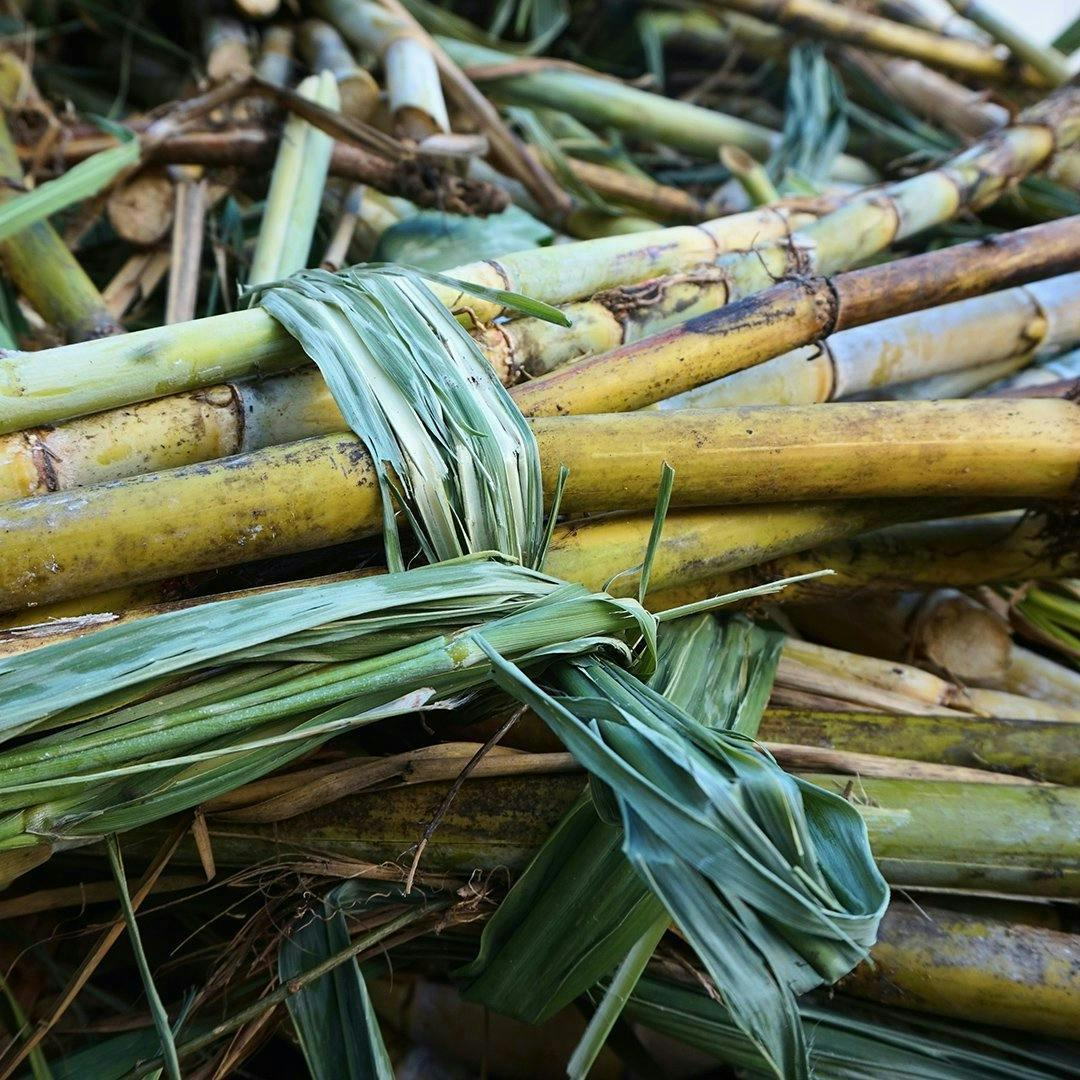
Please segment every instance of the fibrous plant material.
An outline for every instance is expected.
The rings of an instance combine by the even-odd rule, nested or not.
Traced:
[[[486,679],[482,653],[453,631],[491,621],[484,638],[523,656],[542,645],[543,621],[535,602],[550,594],[558,608],[547,628],[562,643],[575,620],[571,592],[583,598],[580,613],[587,621],[593,608],[586,592],[515,567],[478,561],[412,572],[404,588],[396,575],[224,601],[220,608],[181,610],[159,618],[161,662],[149,669],[151,625],[144,621],[69,642],[35,657],[53,663],[59,678],[52,697],[42,698],[28,667],[24,678],[15,658],[7,662],[3,678],[8,704],[6,738],[53,715],[76,719],[75,705],[97,695],[90,682],[76,678],[64,650],[109,666],[112,690],[141,684],[158,694],[170,684],[162,676],[197,668],[203,651],[210,662],[228,640],[236,660],[251,659],[241,678],[211,679],[189,693],[180,681],[150,709],[123,705],[141,694],[120,694],[115,722],[132,721],[131,742],[118,738],[110,723],[87,722],[84,739],[60,738],[64,748],[54,767],[44,770],[36,752],[10,751],[8,765],[27,768],[6,774],[8,809],[30,806],[44,797],[50,806],[5,817],[5,832],[43,813],[54,820],[49,829],[54,836],[63,816],[70,837],[82,834],[81,819],[94,836],[157,818],[194,797],[195,802],[232,787],[255,767],[258,775],[340,730],[381,717],[413,711],[432,699],[431,679],[451,697]],[[328,658],[345,629],[356,645],[337,650],[342,663],[319,677],[307,662],[279,670],[261,658],[326,647]],[[145,772],[148,752],[152,768],[171,780],[155,801],[137,800],[125,810],[123,776]],[[221,617],[220,633],[195,652],[173,648],[184,625],[205,626],[207,616]],[[418,660],[414,690],[385,682],[390,669],[378,656],[400,650],[401,676]],[[93,774],[106,773],[119,784],[107,795],[96,781],[78,781],[79,760]],[[117,807],[117,822],[103,822],[96,811],[84,819],[87,800]],[[630,610],[622,601],[611,601],[614,627],[624,625]],[[240,696],[251,706],[252,729],[241,723]],[[150,717],[172,711],[176,722],[163,726]],[[361,641],[370,632],[385,634],[384,645]],[[277,640],[283,631],[298,636],[294,644]],[[511,616],[517,611],[526,618],[519,632]],[[361,706],[359,695],[369,695],[371,706]]]
[[[350,142],[334,141],[328,170],[332,176],[367,184],[392,195],[403,195],[419,205],[465,214],[499,212],[511,201],[505,191],[485,178],[463,178],[447,172],[419,169],[415,160],[405,159],[394,161]],[[278,139],[275,133],[261,128],[244,127],[229,131],[184,132],[166,137],[149,149],[150,159],[163,163],[232,166],[259,169],[273,162]]]
[[[188,321],[194,317],[196,305],[203,247],[205,218],[209,196],[208,183],[199,169],[191,170],[178,170],[175,179],[175,211],[172,230],[171,261],[165,311],[165,323],[170,324]]]
[[[169,253],[160,251],[140,252],[130,257],[103,290],[102,295],[106,308],[114,318],[120,319],[151,297],[168,272],[171,261]]]

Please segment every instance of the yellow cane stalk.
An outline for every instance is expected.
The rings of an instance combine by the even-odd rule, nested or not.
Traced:
[[[571,470],[561,507],[565,513],[651,508],[662,462],[676,469],[674,505],[697,506],[723,503],[901,496],[1064,497],[1074,490],[1080,461],[1080,408],[1064,400],[984,401],[844,404],[826,406],[536,419],[531,422],[549,490],[562,464]],[[355,436],[329,436],[89,488],[0,505],[0,610],[293,551],[307,550],[378,532],[383,518],[371,462]],[[810,569],[834,565],[827,558]]]
[[[766,404],[807,404],[827,401],[984,365],[996,374],[1008,362],[1023,357],[1026,364],[1034,356],[1069,346],[1080,340],[1080,272],[847,330],[716,381],[656,403],[659,409],[706,408]]]
[[[987,1024],[1070,1038],[1075,1035],[1075,1003],[1080,993],[1080,969],[1073,958],[1076,936],[1064,932],[994,920],[931,907],[893,904],[880,925],[878,941],[872,952],[873,964],[863,964],[842,982],[839,989],[847,994],[939,1015],[959,1017],[968,1022]]]
[[[834,571],[833,576],[791,586],[785,592],[783,602],[826,601],[863,592],[903,591],[929,587],[957,587],[1074,575],[1080,567],[1080,552],[1060,549],[1044,522],[1005,515],[902,526],[861,537],[856,541],[832,543],[744,570],[707,579],[691,587],[657,591],[649,602],[656,611],[827,566]]]
[[[1056,86],[1065,82],[1073,75],[1069,59],[1051,45],[1041,46],[1021,28],[979,0],[948,0],[958,13],[988,33],[992,39],[1007,47],[1015,61],[1021,62],[1039,74],[1046,84]]]
[[[886,499],[803,504],[751,506],[704,510],[673,510],[668,514],[652,567],[649,588],[662,590],[687,585],[719,573],[735,570],[837,538],[853,536],[868,529],[947,512],[953,501]],[[555,526],[544,569],[555,575],[616,596],[637,596],[638,574],[622,572],[638,564],[648,544],[653,525],[653,513],[600,516]],[[33,632],[0,633],[0,656],[37,647],[107,622],[140,618],[158,611],[187,605],[190,601],[160,604],[162,587],[149,584],[37,605],[0,619],[0,630],[35,625]],[[93,617],[64,625],[49,622],[86,616]]]
[[[1018,75],[1028,85],[1043,86],[1048,84],[1043,74],[1026,65],[1017,72],[1013,64],[990,49],[969,41],[945,37],[858,10],[830,3],[826,0],[706,0],[706,6],[713,9],[732,10],[815,36],[922,61],[932,67],[938,67],[978,78],[997,81],[1010,81]]]

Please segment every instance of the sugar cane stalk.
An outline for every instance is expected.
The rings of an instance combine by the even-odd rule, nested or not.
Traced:
[[[1041,578],[1051,579],[1076,573],[1080,563],[1080,553],[1062,549],[1045,522],[1037,519],[1024,522],[1010,515],[984,517],[903,525],[862,536],[855,542],[832,543],[740,571],[703,580],[691,587],[659,591],[650,599],[655,611],[820,567],[830,567],[835,575],[789,588],[784,602],[820,601],[872,592],[906,591],[929,587],[958,587]]]
[[[764,741],[836,748],[861,753],[881,754],[909,759],[1013,773],[1039,780],[1074,786],[1080,781],[1080,762],[1074,752],[1077,736],[1075,727],[1052,720],[1025,720],[979,716],[901,715],[855,711],[832,712],[828,711],[771,707],[766,711],[758,736]]]
[[[987,366],[1052,351],[1080,341],[1080,273],[1073,273],[919,312],[847,330],[716,381],[656,403],[661,409],[706,408],[759,404],[805,404],[831,400],[983,365]]]
[[[165,311],[165,323],[170,324],[188,321],[194,317],[202,259],[205,217],[208,199],[208,183],[198,168],[177,176],[175,186],[175,213],[173,217],[169,273]]]
[[[259,234],[249,273],[249,283],[258,284],[278,280],[308,265],[309,254],[328,169],[333,142],[329,136],[298,116],[291,116],[286,122],[271,181]],[[338,109],[340,102],[337,84],[330,71],[305,79],[297,91],[326,108]]]
[[[108,312],[100,293],[54,229],[46,220],[36,223],[0,244],[0,259],[13,282],[47,323],[59,330],[66,340],[76,342],[121,333],[121,328]],[[0,203],[17,197],[24,181],[23,169],[5,119],[0,119],[0,185]],[[23,76],[22,66],[10,54],[0,64],[0,100],[11,106]]]
[[[248,37],[243,24],[237,19],[219,16],[207,19],[203,29],[203,51],[207,75],[213,83],[222,83],[234,78],[243,78],[251,73],[251,61]]]
[[[930,117],[934,122],[964,139],[977,138],[1009,123],[1009,112],[1005,107],[987,99],[987,94],[969,88],[917,61],[872,54],[854,49],[844,50],[844,58],[874,81],[882,84],[889,94],[918,114]]]
[[[564,463],[572,475],[561,504],[564,512],[646,508],[655,501],[655,478],[663,460],[672,464],[681,478],[674,491],[677,505],[871,496],[950,495],[1066,497],[1075,490],[1080,440],[1080,411],[1074,403],[1055,400],[986,402],[848,404],[789,409],[539,419],[532,422],[548,482]],[[329,436],[87,489],[5,504],[0,515],[0,579],[5,586],[3,606],[10,608],[290,551],[307,550],[378,531],[383,516],[371,462],[354,436]],[[834,565],[826,558],[813,568]]]
[[[400,135],[419,141],[432,134],[451,130],[437,66],[431,54],[400,20],[380,4],[364,2],[346,3],[324,0],[315,6],[320,14],[339,29],[354,46],[373,52],[381,59],[385,71],[391,112]]]
[[[1058,86],[1070,79],[1071,71],[1067,58],[1052,45],[1044,46],[1038,44],[1013,22],[1001,16],[979,0],[948,0],[959,14],[984,30],[995,40],[1006,46],[1014,57],[1039,73],[1047,85]]]
[[[992,716],[1005,716],[1017,719],[1046,719],[1080,724],[1080,710],[1073,708],[1074,698],[1062,705],[1010,693],[959,684],[912,665],[832,648],[788,637],[784,643],[776,677],[776,688],[792,688],[851,702],[861,707],[879,708],[904,713],[923,713],[963,711]]]
[[[955,501],[890,499],[732,507],[721,510],[672,510],[668,515],[652,568],[649,589],[662,591],[801,550],[813,545],[891,524],[949,512]],[[637,564],[648,543],[653,524],[653,513],[600,516],[556,525],[544,567],[556,576],[619,596],[636,596],[639,575],[626,572],[612,581],[613,575]],[[48,603],[0,621],[0,628],[38,623],[34,630],[0,635],[0,656],[37,647],[107,622],[134,619],[189,603],[185,601],[163,604],[149,593],[153,587],[121,589],[72,601]],[[110,614],[83,620],[77,617],[91,612]],[[62,625],[48,620],[69,620]]]
[[[955,589],[942,589],[927,593],[915,593],[891,597],[873,597],[827,605],[800,606],[792,611],[796,624],[814,641],[879,657],[885,661],[910,660],[929,667],[968,688],[979,687],[1072,707],[1080,700],[1080,673],[1015,643],[1007,620],[998,611]]]
[[[1046,86],[1046,78],[1029,66],[1019,68],[982,45],[956,38],[949,38],[861,11],[832,4],[824,0],[708,0],[707,7],[736,11],[807,34],[921,61],[929,65],[988,80],[1007,81],[1019,76],[1027,85]]]
[[[334,75],[339,91],[341,112],[348,118],[364,122],[370,119],[378,103],[379,87],[372,75],[365,69],[359,66],[336,30],[329,24],[316,19],[307,19],[300,25],[298,39],[300,51],[311,71],[315,74],[327,69]]]
[[[806,778],[837,793],[849,792],[867,820],[872,849],[892,884],[1051,897],[1074,897],[1080,887],[1080,851],[1075,836],[1064,836],[1055,823],[1077,813],[1080,795],[1075,789],[1029,785],[868,778],[860,783],[847,776],[812,774]],[[430,784],[357,795],[311,810],[288,821],[243,826],[209,822],[216,856],[221,865],[240,865],[297,848],[379,864],[396,859],[417,834],[416,822],[429,820],[443,800],[446,785]],[[432,872],[471,873],[474,869],[521,868],[581,793],[581,777],[565,774],[484,779],[465,783],[425,852],[425,867]],[[954,827],[958,819],[965,821],[965,829]],[[128,842],[136,850],[137,834]]]
[[[839,985],[841,992],[939,1015],[959,1017],[968,1022],[996,1025],[1069,1038],[1074,1034],[1073,1004],[1080,991],[1075,935],[1042,927],[1032,927],[939,909],[893,904],[880,925],[878,942],[872,953],[874,963],[862,965]]]

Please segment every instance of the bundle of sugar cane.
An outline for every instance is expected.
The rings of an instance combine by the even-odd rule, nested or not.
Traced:
[[[21,740],[6,755],[3,784],[5,876],[21,874],[61,846],[115,833],[222,794],[350,727],[459,700],[489,682],[538,709],[582,762],[604,782],[625,823],[626,853],[666,908],[659,932],[674,918],[729,999],[749,993],[758,1004],[735,1012],[736,1022],[767,1050],[777,1075],[804,1075],[806,1047],[791,995],[842,976],[867,954],[888,890],[870,861],[861,818],[845,801],[788,780],[773,760],[750,749],[743,735],[700,723],[618,666],[618,660],[646,674],[652,664],[656,625],[639,604],[585,591],[523,568],[541,560],[547,543],[541,516],[540,461],[530,430],[460,326],[414,274],[376,272],[345,283],[315,272],[268,291],[265,302],[310,347],[318,340],[321,366],[351,426],[366,431],[391,575],[264,593],[120,624],[7,658],[0,673],[6,701],[6,738]],[[394,518],[402,507],[428,559],[445,559],[493,546],[510,553],[509,564],[458,560],[407,572]],[[768,956],[735,973],[725,961],[733,948],[748,956],[765,918],[775,925]],[[693,852],[674,854],[689,834],[700,851],[732,848],[729,870]],[[590,698],[612,702],[597,713],[577,687],[582,679],[596,683]],[[190,640],[209,614],[218,624],[202,646]],[[408,333],[410,361],[404,364],[389,329]],[[744,807],[737,793],[747,783],[759,793],[755,808]],[[132,798],[131,777],[148,772],[156,779]],[[702,905],[727,917],[712,928],[701,918]],[[641,754],[657,738],[666,748],[657,761]],[[674,781],[681,769],[680,802],[661,792]],[[641,593],[646,590],[651,554],[646,554]],[[503,569],[525,587],[496,579]],[[855,877],[835,890],[840,872]]]
[[[1060,963],[1076,946],[1065,912],[1080,890],[1075,509],[1080,471],[1080,412],[1071,392],[1080,225],[1074,178],[1080,102],[1063,53],[967,0],[889,0],[859,11],[819,0],[719,0],[672,12],[522,3],[460,3],[243,0],[210,16],[104,2],[74,24],[23,23],[0,59],[0,263],[0,810],[0,911],[13,939],[49,944],[3,952],[0,1075],[260,1075],[301,1053],[313,1077],[425,1075],[456,1064],[519,1075],[542,1060],[522,1034],[511,1066],[493,1050],[503,1023],[528,1020],[570,1078],[676,1070],[651,1028],[753,1076],[1063,1077],[1077,979]],[[463,1037],[416,1065],[397,980],[452,992]],[[120,901],[93,946],[71,933],[71,907]],[[116,993],[145,992],[132,1031],[109,1037]]]

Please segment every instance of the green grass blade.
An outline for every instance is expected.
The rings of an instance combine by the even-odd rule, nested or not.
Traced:
[[[420,272],[399,268],[358,267],[339,275],[309,270],[260,293],[260,304],[297,339],[306,353],[318,364],[344,417],[370,452],[382,491],[387,559],[392,572],[405,568],[396,516],[400,506],[429,561],[437,561],[476,551],[497,550],[531,566],[542,542],[542,490],[538,454],[531,430],[473,341],[429,289]]]
[[[393,1080],[394,1073],[356,957],[352,957],[287,999],[288,1010],[313,1080]],[[356,889],[349,883],[332,890],[306,924],[283,941],[278,954],[278,971],[282,983],[288,985],[307,969],[349,949],[350,937],[345,916]]]
[[[67,207],[91,197],[99,192],[124,170],[138,163],[141,148],[137,139],[131,138],[119,146],[101,151],[66,171],[63,175],[9,201],[0,206],[0,242]]]
[[[490,651],[495,683],[537,712],[593,776],[612,790],[622,819],[626,857],[693,946],[741,1030],[753,1041],[778,1077],[808,1076],[807,1050],[793,996],[838,978],[867,955],[888,898],[888,890],[870,855],[866,829],[857,811],[843,800],[789,777],[740,735],[703,726],[631,676],[600,661],[582,661],[553,668],[547,677],[559,691],[551,694]],[[518,977],[527,981],[535,975],[517,964]]]
[[[143,947],[129,893],[118,840],[114,834],[106,837],[106,846],[110,865],[116,884],[122,911],[131,945],[143,984],[151,1014],[159,1036],[164,1065],[170,1080],[181,1080],[181,1071],[172,1029],[164,1006],[158,993]]]

